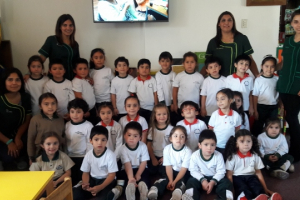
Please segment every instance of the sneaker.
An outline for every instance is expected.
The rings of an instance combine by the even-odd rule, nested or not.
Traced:
[[[293,173],[295,170],[294,165],[292,163],[288,169],[289,172]]]
[[[173,191],[171,200],[181,200],[182,196],[182,191],[181,190],[177,188],[178,189],[176,189]]]
[[[277,170],[273,170],[270,174],[270,175],[279,179],[287,179],[289,177],[289,173],[285,171],[279,169]]]
[[[270,196],[269,200],[282,200],[282,198],[280,194],[275,192],[276,193],[273,193],[271,197]]]
[[[182,195],[182,200],[193,200],[193,197],[185,193]]]
[[[265,194],[261,194],[259,195],[254,199],[252,200],[268,200],[268,196]]]
[[[82,180],[80,181],[75,185],[72,187],[75,188],[81,187],[82,183]]]
[[[134,184],[133,183],[129,183],[126,188],[125,191],[126,199],[129,200],[135,200],[135,194],[136,188]]]
[[[112,191],[114,194],[113,200],[115,200],[119,198],[122,194],[123,190],[123,187],[119,185],[116,186],[116,187],[112,189]]]
[[[147,200],[148,190],[148,188],[146,184],[144,184],[146,183],[142,181],[138,183],[138,189],[140,193],[140,200]]]
[[[158,190],[156,186],[152,186],[149,191],[148,194],[148,199],[152,200],[156,200],[158,196]]]

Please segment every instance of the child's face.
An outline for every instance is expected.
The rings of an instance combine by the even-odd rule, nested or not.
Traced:
[[[197,64],[193,57],[186,57],[185,61],[183,63],[184,68],[187,73],[194,73],[195,71],[196,66]]]
[[[226,109],[230,108],[230,104],[232,103],[232,99],[229,99],[228,96],[221,92],[217,93],[216,99],[217,101],[217,106],[221,109]]]
[[[182,148],[185,143],[187,139],[184,133],[179,129],[175,130],[175,131],[170,138],[170,142],[172,143],[174,148],[178,150]]]
[[[103,67],[105,60],[105,56],[100,52],[96,52],[96,54],[95,52],[91,58],[91,61],[94,62],[95,65],[95,69],[96,67],[97,69]]]
[[[150,66],[148,64],[144,63],[145,64],[141,64],[138,69],[138,71],[139,75],[143,77],[147,77],[150,73]]]
[[[40,107],[44,114],[49,117],[52,117],[55,112],[57,109],[57,103],[55,99],[53,98],[44,98],[41,103]]]
[[[118,74],[121,76],[126,76],[129,69],[128,65],[124,62],[118,62],[116,67],[115,70],[120,73]]]
[[[186,105],[188,106],[184,106],[182,110],[182,114],[181,115],[185,118],[190,118],[188,119],[195,118],[196,118],[196,115],[198,115],[198,111],[196,111],[195,107],[194,107],[190,105]]]
[[[168,118],[168,114],[166,108],[156,108],[155,113],[155,117],[158,124],[162,125],[166,124],[166,122]]]
[[[5,85],[8,92],[13,92],[11,93],[19,92],[19,91],[21,88],[22,83],[20,78],[17,73],[11,73],[7,78],[5,81]]]
[[[216,148],[216,144],[215,140],[211,139],[205,139],[200,143],[198,143],[199,150],[200,148],[202,152],[202,154],[205,158],[207,157],[211,157],[211,156],[214,152]]]
[[[88,76],[89,72],[88,66],[87,65],[83,63],[79,63],[74,71],[74,73],[84,79]]]
[[[244,74],[249,68],[249,62],[245,60],[240,60],[239,62],[234,64],[235,68],[236,66],[237,72],[242,73]]]
[[[221,68],[221,66],[217,63],[210,63],[207,67],[206,72],[213,77],[219,77],[219,72]]]
[[[168,58],[163,58],[159,60],[159,63],[162,69],[162,70],[167,71],[169,71],[171,66],[171,60]]]
[[[107,139],[105,135],[101,134],[97,134],[95,135],[94,135],[92,139],[91,138],[90,142],[93,146],[94,152],[98,154],[98,155],[102,153],[105,149],[107,143]]]
[[[267,135],[271,137],[277,137],[279,135],[280,131],[280,125],[276,123],[272,124],[270,124],[267,128]]]
[[[234,97],[237,108],[238,110],[242,105],[242,98],[241,100],[240,96],[235,95]]]
[[[42,64],[38,61],[35,61],[31,62],[29,69],[31,74],[34,76],[40,76],[42,73],[43,69]]]
[[[241,136],[237,138],[237,147],[242,154],[246,154],[247,152],[251,150],[252,146],[252,141],[251,137],[247,135],[248,136]]]
[[[126,143],[130,148],[134,148],[136,147],[138,142],[140,141],[141,137],[138,131],[139,130],[129,129],[128,129],[126,133],[124,135],[124,139]]]
[[[83,121],[84,112],[83,111],[81,108],[71,108],[69,113],[70,115],[70,117],[73,123],[79,123]]]
[[[113,113],[111,109],[108,107],[102,107],[99,113],[100,118],[104,124],[105,123],[107,125],[111,122]]]
[[[125,110],[126,110],[129,116],[135,117],[137,114],[140,108],[140,107],[137,100],[135,99],[129,98],[131,99],[127,99],[125,106]]]
[[[265,65],[262,65],[263,76],[268,77],[274,76],[273,75],[275,70],[275,66],[273,61],[269,60],[270,61],[267,61],[263,64]]]
[[[49,71],[53,76],[55,78],[62,78],[64,76],[65,72],[64,66],[60,64],[54,64],[51,66],[51,70],[50,68]]]
[[[54,156],[57,151],[58,151],[59,147],[59,141],[56,137],[52,136],[53,137],[48,137],[41,146],[45,151],[48,156]]]

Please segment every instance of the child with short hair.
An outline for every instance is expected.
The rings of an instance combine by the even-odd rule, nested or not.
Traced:
[[[110,90],[111,96],[111,100],[114,110],[114,115],[116,116],[115,120],[119,122],[119,119],[127,114],[124,104],[124,100],[131,94],[128,91],[129,86],[131,82],[134,78],[130,75],[128,74],[129,66],[129,60],[124,57],[118,57],[115,61],[115,70],[119,73],[116,77],[112,79],[111,84],[111,92]]]
[[[148,123],[149,121],[153,107],[158,103],[157,90],[156,80],[152,77],[150,76],[151,62],[147,59],[143,59],[138,60],[138,65],[137,67],[139,75],[134,79],[132,80],[128,90],[131,94],[136,94],[140,102],[141,107],[139,111],[140,115],[144,117]]]
[[[88,152],[87,153],[84,158],[81,168],[80,168],[83,173],[82,176],[82,183],[81,187],[73,188],[73,196],[74,200],[78,200],[87,199],[94,197],[98,200],[104,199],[111,200],[116,199],[114,193],[111,189],[117,184],[115,179],[118,168],[115,154],[105,146],[109,138],[108,131],[104,126],[96,126],[92,128],[90,136],[90,143],[93,145],[93,149]]]
[[[251,58],[247,55],[243,54],[236,57],[234,65],[236,69],[236,72],[231,75],[227,76],[226,81],[226,88],[229,88],[233,91],[238,91],[242,93],[244,102],[243,107],[248,116],[250,115],[252,116],[254,112],[253,107],[253,100],[252,96],[253,84],[253,78],[247,73],[246,73],[249,68],[251,64]]]
[[[184,127],[185,127],[188,136],[187,139],[186,144],[192,151],[193,152],[197,150],[198,148],[198,143],[197,141],[201,132],[207,128],[206,124],[202,121],[196,118],[199,112],[199,109],[198,104],[192,101],[186,101],[181,104],[180,109],[181,114],[184,118],[184,120],[179,121],[176,125],[176,126],[180,125]]]
[[[265,132],[261,133],[258,137],[258,142],[260,146],[260,151],[262,155],[262,160],[266,168],[270,173],[271,176],[281,179],[286,179],[289,177],[289,173],[286,171],[294,172],[294,165],[292,164],[294,160],[293,156],[288,154],[288,145],[286,139],[284,135],[280,133],[280,120],[277,118],[268,118],[265,128]]]
[[[215,191],[219,199],[229,200],[233,200],[233,195],[231,191],[233,187],[231,182],[225,177],[225,173],[226,173],[224,160],[222,154],[216,150],[217,139],[215,133],[211,130],[205,130],[200,133],[198,145],[199,150],[194,152],[191,157],[189,168],[192,177],[188,181],[186,185],[186,191],[182,198],[183,200],[200,199],[200,192],[203,191],[209,194],[213,191]]]
[[[217,103],[216,100],[216,93],[220,90],[224,88],[225,84],[226,77],[223,76],[219,74],[219,72],[221,68],[221,61],[216,57],[211,56],[206,59],[205,62],[206,71],[209,75],[208,77],[204,79],[200,94],[201,96],[201,115],[204,119],[204,123],[208,124],[211,115],[214,111],[218,109]]]
[[[46,82],[44,86],[43,93],[49,92],[55,95],[57,99],[57,111],[58,115],[64,118],[68,118],[68,112],[67,108],[68,102],[74,99],[75,98],[74,93],[72,89],[72,82],[64,78],[65,70],[63,63],[61,59],[54,59],[56,60],[52,60],[49,64],[49,73],[53,76],[50,80]]]
[[[244,112],[243,105],[243,97],[242,93],[237,91],[233,91],[234,95],[234,99],[237,109],[236,111],[240,114],[242,122],[241,123],[240,129],[246,129],[250,131],[250,127],[248,115]]]

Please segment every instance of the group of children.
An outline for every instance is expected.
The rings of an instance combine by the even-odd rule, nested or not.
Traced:
[[[275,88],[278,78],[274,73],[276,58],[269,56],[265,57],[262,63],[262,74],[255,81],[246,73],[252,60],[246,55],[238,56],[235,61],[236,73],[227,77],[220,76],[221,62],[215,57],[207,58],[205,64],[209,76],[205,79],[196,71],[197,57],[193,52],[187,52],[183,57],[183,66],[185,70],[176,75],[171,69],[172,57],[169,52],[163,52],[158,59],[162,69],[154,77],[150,76],[151,62],[147,59],[141,59],[138,63],[138,76],[134,78],[128,74],[129,62],[125,57],[116,58],[115,69],[118,74],[115,78],[112,70],[104,65],[106,55],[102,49],[94,49],[91,54],[89,69],[87,60],[81,58],[73,65],[76,75],[72,81],[64,79],[65,70],[60,60],[49,63],[50,79],[43,75],[43,63],[38,56],[32,56],[29,60],[28,65],[30,76],[26,83],[26,89],[32,98],[32,109],[34,114],[29,125],[27,150],[30,160],[30,170],[55,170],[54,187],[61,183],[65,176],[72,176],[73,184],[79,183],[73,190],[75,199],[82,199],[96,196],[100,199],[116,199],[125,191],[126,199],[135,200],[135,192],[138,187],[141,200],[156,199],[163,194],[166,189],[171,190],[173,200],[186,199],[199,199],[201,190],[209,194],[214,190],[220,199],[233,199],[233,188],[237,199],[281,199],[280,194],[268,190],[260,170],[265,167],[272,176],[282,179],[288,178],[290,172],[294,172],[293,159],[289,154],[286,139],[280,132],[280,121],[276,118],[278,95]],[[254,134],[249,133],[249,115],[255,115]],[[157,174],[160,178],[151,187],[150,176]]]

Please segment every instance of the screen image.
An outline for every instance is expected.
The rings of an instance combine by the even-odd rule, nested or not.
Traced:
[[[95,23],[116,22],[167,22],[169,19],[169,0],[92,0],[93,6],[93,20]]]

